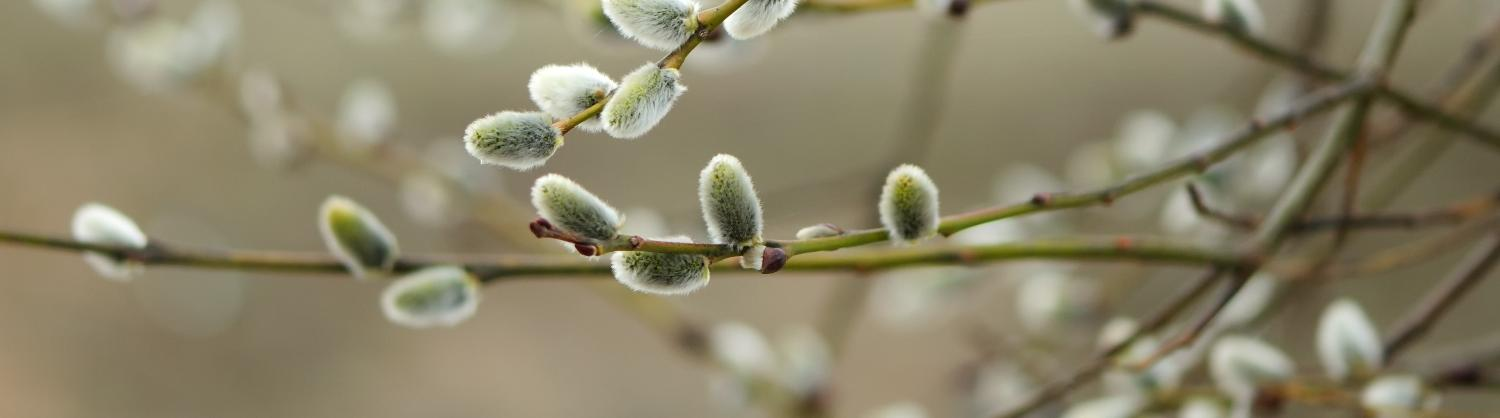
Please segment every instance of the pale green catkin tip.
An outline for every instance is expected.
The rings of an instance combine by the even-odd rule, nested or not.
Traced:
[[[542,165],[563,145],[564,139],[560,130],[552,125],[552,118],[543,112],[524,112],[504,111],[477,119],[466,127],[464,135],[465,148],[473,156],[483,163],[503,166],[518,170],[526,170]]]
[[[806,240],[831,237],[842,235],[843,231],[829,224],[824,223],[810,226],[800,229],[796,232],[795,237],[800,240]]]
[[[326,199],[320,208],[319,217],[319,230],[327,247],[346,267],[356,278],[365,279],[367,270],[389,271],[394,265],[399,253],[398,245],[395,237],[373,213],[351,200],[335,195]]]
[[[568,178],[555,174],[549,174],[537,179],[531,191],[532,203],[542,217],[558,228],[591,239],[603,241],[614,238],[623,220],[617,211],[602,200]]]
[[[713,243],[748,246],[761,241],[763,222],[762,210],[750,177],[737,158],[726,154],[721,154],[714,157],[700,174],[699,191],[700,204],[710,239]]]
[[[668,295],[678,295],[690,293],[707,285],[710,279],[709,260],[702,255],[690,254],[670,254],[646,252],[623,251],[612,253],[611,266],[614,277],[621,283],[634,290],[645,293]],[[669,237],[659,241],[692,243],[687,237]]]
[[[938,188],[921,168],[909,164],[898,167],[889,174],[883,187],[879,205],[879,211],[882,224],[895,242],[912,242],[935,233],[939,220],[939,211]]]
[[[653,63],[647,63],[623,77],[619,87],[606,103],[600,116],[606,132],[614,138],[631,139],[644,135],[662,120],[669,112],[677,99],[686,89],[680,82],[680,71],[672,68],[661,68]]]
[[[383,313],[391,321],[399,325],[415,328],[427,328],[441,326],[453,326],[473,316],[480,300],[478,280],[461,267],[451,266],[436,266],[426,268],[406,275],[389,285],[382,294],[381,303]]]

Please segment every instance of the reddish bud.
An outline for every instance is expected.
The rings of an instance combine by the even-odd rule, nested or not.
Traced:
[[[789,258],[785,250],[774,247],[767,247],[762,254],[762,263],[761,274],[772,274],[782,269]]]

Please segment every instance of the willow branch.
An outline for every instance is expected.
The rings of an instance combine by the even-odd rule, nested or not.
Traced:
[[[1363,215],[1342,215],[1330,217],[1313,217],[1297,221],[1289,227],[1288,234],[1301,234],[1321,231],[1332,228],[1343,227],[1354,229],[1376,228],[1413,229],[1439,225],[1457,225],[1493,212],[1500,207],[1500,192],[1493,192],[1437,208],[1408,213],[1369,214]],[[1207,203],[1199,190],[1193,184],[1186,185],[1190,200],[1196,212],[1200,215],[1233,228],[1249,230],[1257,227],[1260,222],[1256,217],[1232,214],[1213,207]]]
[[[939,234],[950,235],[974,226],[1006,218],[1049,211],[1109,204],[1127,195],[1189,175],[1201,172],[1276,131],[1294,127],[1297,122],[1322,112],[1359,95],[1371,91],[1372,83],[1357,81],[1320,90],[1305,97],[1280,114],[1265,120],[1254,119],[1244,127],[1228,136],[1215,147],[1180,159],[1155,170],[1137,175],[1116,184],[1092,191],[1079,193],[1040,193],[1027,201],[943,217],[938,228]],[[532,230],[540,238],[558,239],[589,247],[595,255],[618,251],[637,251],[698,254],[718,259],[738,255],[739,249],[726,245],[698,243],[675,243],[652,240],[637,236],[619,236],[607,241],[596,241],[570,235],[545,224],[532,223]],[[789,256],[842,249],[888,241],[889,237],[885,229],[864,229],[832,237],[803,240],[767,240],[766,247],[783,249]]]
[[[699,12],[697,16],[698,28],[686,41],[658,61],[658,67],[680,69],[693,50],[704,41],[711,37],[720,24],[749,0],[728,0],[718,6]],[[554,122],[553,125],[565,134],[580,124],[598,115],[614,92],[610,92],[606,97],[593,105],[570,117]]]
[[[1250,262],[1234,252],[1173,243],[1156,239],[1116,237],[1056,239],[980,246],[946,247],[905,247],[836,255],[812,256],[790,262],[784,267],[788,271],[871,271],[918,265],[963,264],[1028,259],[1099,261],[1134,261],[1192,265],[1239,266]],[[155,240],[144,249],[87,243],[61,237],[0,230],[0,242],[63,251],[100,253],[122,260],[144,264],[240,270],[311,273],[345,273],[344,266],[331,256],[320,253],[232,250],[213,250],[173,246]],[[486,282],[525,276],[568,276],[609,274],[608,264],[574,256],[528,256],[486,255],[482,256],[416,256],[399,258],[392,271],[397,274],[437,265],[456,265],[464,267]],[[720,265],[716,269],[728,272],[744,271],[736,266]]]
[[[1352,80],[1356,77],[1349,72],[1328,65],[1313,58],[1276,45],[1259,37],[1231,30],[1202,18],[1199,14],[1154,0],[1136,0],[1135,9],[1140,15],[1157,17],[1196,32],[1221,38],[1261,59],[1325,80]],[[1465,134],[1493,147],[1500,147],[1500,132],[1477,124],[1472,118],[1453,115],[1412,95],[1381,83],[1374,91],[1375,95],[1388,100],[1410,116],[1427,120],[1443,128]]]
[[[1482,241],[1459,265],[1453,273],[1423,298],[1422,302],[1399,320],[1384,345],[1386,361],[1390,361],[1421,337],[1456,304],[1461,297],[1488,275],[1500,256],[1500,232],[1495,232]]]
[[[1065,378],[1055,380],[1033,393],[1016,407],[998,416],[1002,418],[1020,418],[1052,402],[1092,381],[1111,365],[1115,356],[1122,352],[1137,340],[1159,330],[1169,323],[1216,283],[1222,274],[1222,269],[1213,269],[1197,279],[1193,284],[1170,298],[1166,304],[1128,337],[1099,351],[1081,367]]]
[[[1274,254],[1288,236],[1290,228],[1312,204],[1351,147],[1363,133],[1364,121],[1372,102],[1369,94],[1363,94],[1351,104],[1340,110],[1332,127],[1295,176],[1282,196],[1275,202],[1264,220],[1253,233],[1248,245],[1250,253],[1267,256]],[[1417,0],[1388,0],[1360,56],[1358,79],[1382,80],[1398,53],[1414,17]],[[1139,367],[1147,367],[1174,349],[1193,343],[1208,323],[1214,320],[1228,302],[1236,296],[1260,265],[1251,265],[1234,271],[1231,284],[1219,304],[1208,310],[1194,326],[1184,331]]]

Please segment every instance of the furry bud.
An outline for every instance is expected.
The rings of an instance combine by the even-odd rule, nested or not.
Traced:
[[[1203,12],[1206,19],[1225,27],[1234,32],[1253,35],[1261,35],[1264,30],[1264,18],[1256,0],[1204,0],[1203,7]]]
[[[129,217],[110,207],[96,203],[89,203],[78,208],[72,219],[72,232],[75,239],[79,241],[92,244],[113,245],[134,248],[144,248],[148,242],[147,236]],[[85,252],[83,256],[86,263],[104,278],[114,281],[126,281],[140,274],[144,268],[140,263],[120,260],[106,254],[94,252]]]
[[[1146,400],[1135,394],[1120,394],[1077,403],[1068,408],[1060,417],[1065,418],[1128,418],[1133,417],[1148,405]]]
[[[566,177],[555,174],[548,174],[536,180],[531,190],[532,203],[542,218],[565,231],[591,239],[603,241],[614,238],[623,220],[616,210],[596,196]]]
[[[382,309],[387,319],[399,325],[415,328],[427,328],[441,326],[453,326],[473,316],[480,300],[478,280],[461,267],[451,266],[437,266],[425,268],[402,277],[387,286],[382,295],[381,302]]]
[[[1291,378],[1295,370],[1292,360],[1278,349],[1257,339],[1239,336],[1228,336],[1219,340],[1213,347],[1210,362],[1210,373],[1220,390],[1237,399],[1249,399],[1257,392],[1260,386],[1285,380]]]
[[[1229,416],[1223,405],[1217,401],[1210,398],[1202,397],[1194,397],[1183,403],[1178,415],[1179,418],[1226,418]]]
[[[749,325],[741,322],[725,322],[716,324],[709,329],[710,352],[716,362],[733,373],[743,376],[766,375],[772,373],[776,365],[776,354],[761,332]]]
[[[711,242],[739,246],[748,246],[760,242],[763,224],[761,207],[750,177],[737,158],[726,154],[719,154],[713,158],[700,174],[699,195],[700,204]]]
[[[1383,352],[1381,339],[1375,327],[1358,303],[1350,299],[1342,298],[1331,303],[1322,314],[1317,332],[1317,350],[1328,376],[1335,381],[1342,381],[1353,376],[1364,375],[1379,369],[1383,363]]]
[[[389,271],[394,265],[399,253],[398,245],[395,237],[374,214],[350,199],[335,195],[327,198],[320,207],[319,216],[319,229],[326,245],[339,261],[344,264],[351,274],[360,279],[366,278],[366,270]]]
[[[914,165],[907,164],[897,168],[888,175],[880,197],[879,212],[882,224],[894,241],[901,242],[912,242],[935,233],[939,222],[938,188],[922,169]]]
[[[586,64],[562,65],[549,65],[539,69],[531,75],[528,86],[532,101],[543,111],[557,119],[567,119],[596,104],[617,87],[617,83],[595,68]],[[597,115],[578,125],[578,128],[588,132],[599,132],[604,128]]]
[[[795,237],[800,240],[805,240],[838,236],[844,233],[842,229],[832,224],[824,223],[802,228],[796,232]]]
[[[638,292],[666,295],[678,295],[690,293],[708,284],[710,278],[709,261],[706,257],[694,254],[671,254],[644,252],[623,251],[613,253],[611,261],[612,272],[617,280],[628,287]],[[669,237],[659,241],[692,243],[687,237]]]
[[[524,112],[504,111],[477,119],[466,127],[464,137],[465,147],[470,154],[485,164],[499,165],[518,170],[527,170],[544,164],[564,142],[561,130],[551,125],[552,119],[547,114],[540,112]]]
[[[648,63],[623,77],[619,87],[611,97],[603,109],[601,118],[606,132],[615,138],[630,139],[642,136],[662,120],[671,109],[676,100],[686,89],[680,82],[680,72],[676,69],[658,67],[654,64]]]
[[[694,0],[602,0],[603,12],[615,26],[622,35],[650,48],[662,50],[673,50],[688,40],[698,28],[697,15],[699,6]]]
[[[394,95],[386,85],[378,80],[369,78],[356,81],[349,85],[341,99],[337,124],[337,130],[341,145],[350,151],[365,152],[387,140],[394,132],[398,110]]]
[[[758,271],[762,270],[766,247],[763,245],[755,245],[750,247],[741,254],[740,261],[741,268]]]
[[[779,22],[792,14],[797,6],[797,0],[749,0],[724,21],[723,28],[728,34],[736,39],[749,39],[760,35],[775,27]]]
[[[1361,406],[1371,412],[1373,418],[1414,418],[1427,415],[1423,413],[1437,409],[1440,400],[1418,377],[1407,375],[1392,375],[1380,377],[1366,386],[1361,397]]]
[[[1116,39],[1129,34],[1133,27],[1133,18],[1130,7],[1125,0],[1070,0],[1069,5],[1076,14],[1087,20],[1094,32],[1100,36],[1109,39]]]

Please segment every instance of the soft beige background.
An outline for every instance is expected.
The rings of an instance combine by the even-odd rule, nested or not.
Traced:
[[[74,255],[4,246],[0,248],[0,417],[224,417],[715,416],[702,371],[574,280],[535,280],[490,287],[477,317],[452,330],[412,331],[387,324],[375,304],[380,287],[332,278],[157,269],[129,286],[99,280]],[[244,128],[229,114],[198,97],[142,95],[118,81],[104,60],[101,32],[69,30],[38,14],[28,0],[0,1],[0,227],[64,234],[73,209],[83,202],[102,200],[134,216],[152,233],[177,242],[320,251],[312,213],[326,194],[347,194],[381,212],[409,252],[506,251],[497,239],[420,227],[404,217],[391,187],[336,166],[315,164],[290,174],[263,170],[247,158]],[[874,208],[856,185],[799,188],[885,159],[922,28],[916,13],[903,11],[795,20],[769,35],[760,59],[736,69],[698,71],[690,59],[684,79],[690,90],[667,120],[646,138],[630,142],[577,133],[545,169],[506,175],[506,185],[517,197],[540,172],[564,172],[622,207],[651,206],[670,214],[679,230],[697,231],[695,173],[715,153],[732,153],[746,162],[763,193],[791,189],[766,202],[770,236],[786,236],[808,222],[864,223]],[[946,110],[926,165],[943,189],[947,211],[978,207],[989,199],[990,178],[1008,163],[1026,161],[1058,170],[1071,145],[1111,134],[1120,115],[1141,107],[1161,108],[1179,119],[1204,104],[1250,105],[1267,67],[1224,46],[1156,21],[1144,21],[1136,35],[1121,43],[1101,43],[1069,14],[1062,0],[1023,0],[978,7],[967,25]],[[310,107],[329,114],[343,85],[365,75],[387,80],[401,103],[400,130],[405,138],[438,138],[457,147],[460,130],[472,118],[501,109],[530,107],[523,87],[528,73],[543,64],[588,61],[616,75],[660,55],[632,45],[594,42],[564,29],[556,10],[525,1],[510,5],[516,27],[509,44],[495,53],[459,58],[435,52],[413,36],[378,46],[350,40],[329,24],[329,8],[310,0],[244,0],[245,43],[237,58],[280,72]],[[951,326],[896,331],[867,321],[859,324],[836,373],[838,415],[852,417],[883,403],[911,399],[947,412],[955,367],[975,355]],[[835,277],[783,274],[770,277],[727,275],[680,303],[706,319],[742,319],[771,330],[812,318]],[[1397,82],[1416,91],[1456,57],[1460,44],[1496,5],[1490,0],[1433,0],[1417,24],[1396,72]],[[1500,172],[1493,150],[1461,143],[1401,203],[1415,208],[1493,188]],[[1342,287],[1365,302],[1378,322],[1388,323],[1447,265],[1437,264]],[[1327,55],[1332,62],[1350,63],[1378,6],[1376,0],[1340,0]],[[1492,330],[1500,284],[1488,283],[1432,339],[1452,341]],[[1297,0],[1265,0],[1273,30],[1289,29]],[[1306,330],[1292,330],[1288,346],[1311,366]],[[1126,298],[1136,313],[1153,304],[1156,292]],[[987,315],[1010,315],[1004,303],[979,310]],[[1385,234],[1372,244],[1393,243],[1409,235]],[[1293,314],[1316,314],[1320,302]]]

